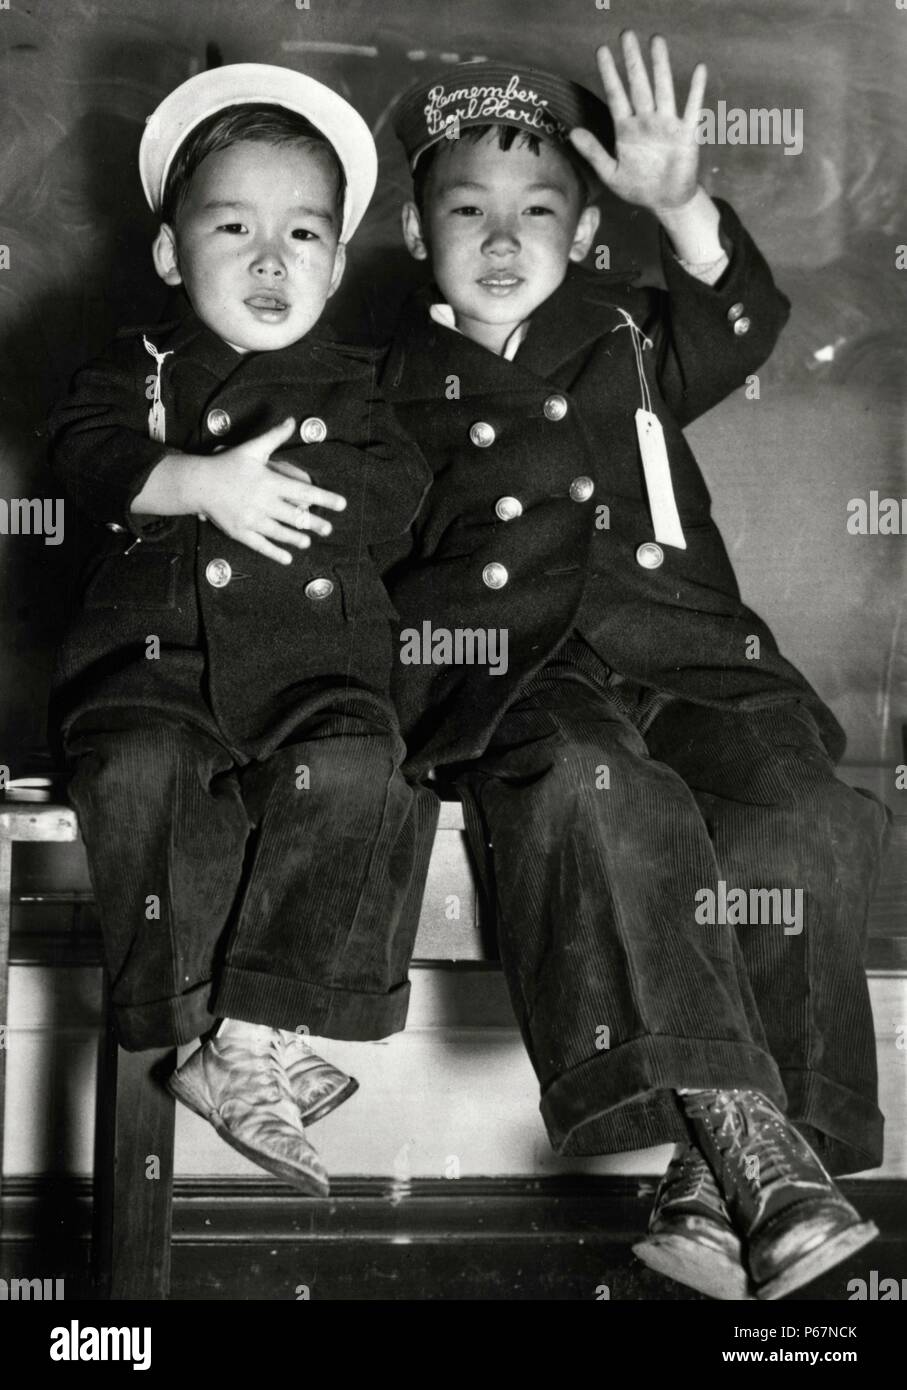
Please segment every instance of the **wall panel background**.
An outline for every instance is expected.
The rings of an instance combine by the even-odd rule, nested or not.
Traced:
[[[704,176],[712,191],[732,199],[762,245],[795,307],[788,331],[761,377],[758,402],[739,396],[696,424],[694,435],[747,599],[774,625],[788,655],[805,669],[845,723],[855,762],[900,761],[907,658],[902,618],[903,537],[847,535],[846,502],[873,489],[898,497],[904,489],[905,270],[896,269],[897,246],[907,240],[906,12],[867,0],[637,0],[600,10],[593,0],[392,0],[310,0],[306,10],[289,0],[37,0],[0,12],[0,245],[9,246],[9,268],[0,272],[0,498],[47,494],[44,420],[72,371],[123,323],[155,322],[168,308],[148,254],[154,226],[143,204],[134,160],[144,119],[169,88],[211,62],[253,60],[295,65],[338,87],[360,107],[375,133],[382,161],[378,196],[355,246],[346,292],[335,308],[341,326],[357,328],[360,291],[379,276],[393,298],[400,290],[397,212],[407,187],[406,172],[387,120],[393,97],[427,65],[456,57],[519,55],[595,83],[593,48],[631,22],[639,33],[666,33],[683,83],[700,56],[711,64],[706,103],[802,109],[804,150],[794,157],[777,146],[712,146],[705,149]],[[66,547],[45,546],[41,537],[0,537],[0,760],[19,770],[45,746],[44,709],[51,654],[61,626],[67,589]],[[602,235],[613,261],[652,274],[653,228],[647,216],[608,203]]]

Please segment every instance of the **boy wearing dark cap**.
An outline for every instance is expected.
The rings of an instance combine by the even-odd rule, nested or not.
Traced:
[[[119,1038],[130,1051],[205,1040],[169,1081],[171,1090],[247,1157],[306,1192],[327,1193],[327,1174],[303,1130],[351,1095],[357,1083],[313,1052],[305,1036],[377,1039],[403,1027],[408,1001],[407,967],[434,795],[408,785],[400,770],[404,749],[388,694],[392,655],[391,608],[371,547],[405,533],[430,479],[426,465],[376,391],[372,356],[343,346],[316,325],[344,270],[345,248],[372,196],[378,162],[369,129],[351,106],[323,85],[289,69],[242,63],[198,75],[169,95],[150,119],[139,152],[145,196],[163,222],[153,248],[158,276],[186,292],[186,314],[176,323],[122,332],[103,356],[79,372],[52,421],[52,465],[78,515],[87,559],[53,683],[53,722],[61,734],[100,912]]]
[[[876,1104],[875,1044],[862,956],[867,912],[887,823],[882,806],[834,777],[843,731],[801,674],[782,657],[767,626],[743,604],[683,427],[742,384],[769,354],[790,308],[732,209],[698,186],[696,129],[706,70],[696,67],[684,113],[678,116],[666,43],[652,40],[653,88],[635,35],[623,35],[629,96],[606,48],[598,59],[609,108],[571,81],[508,63],[464,64],[413,90],[399,105],[395,126],[410,158],[416,191],[402,218],[411,255],[430,262],[435,283],[405,309],[384,374],[385,389],[436,474],[418,520],[416,549],[390,586],[405,627],[397,697],[414,773],[436,769],[459,789],[484,884],[496,910],[501,956],[519,1023],[542,1089],[541,1110],[554,1148],[563,1155],[600,1154],[679,1140],[638,1253],[649,1265],[717,1298],[782,1298],[875,1236],[828,1176],[880,1163],[882,1119]],[[658,216],[665,291],[579,269],[597,234],[596,180]],[[507,672],[444,663],[443,643],[413,664],[413,637],[456,629],[508,635]]]

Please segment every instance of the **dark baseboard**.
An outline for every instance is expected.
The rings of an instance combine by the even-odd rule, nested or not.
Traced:
[[[93,929],[74,933],[59,931],[14,931],[11,936],[10,963],[14,965],[51,966],[101,966],[103,962],[101,938]],[[870,936],[866,951],[866,972],[907,973],[907,935],[902,934],[887,936]],[[473,968],[500,969],[499,962],[487,951],[484,959],[414,958],[413,967],[468,969]]]
[[[350,1300],[524,1299],[595,1300],[606,1285],[611,1299],[679,1300],[699,1296],[650,1272],[632,1254],[631,1247],[644,1230],[654,1187],[652,1179],[576,1177],[537,1179],[498,1178],[396,1182],[383,1179],[336,1180],[329,1199],[305,1199],[283,1192],[267,1179],[179,1179],[174,1189],[172,1300],[296,1300],[300,1298]],[[65,1278],[67,1298],[93,1297],[89,1271],[92,1183],[87,1179],[9,1178],[4,1185],[0,1277]],[[864,1216],[875,1220],[882,1234],[878,1240],[803,1292],[802,1298],[847,1301],[851,1279],[907,1278],[907,1181],[844,1180],[842,1186]]]

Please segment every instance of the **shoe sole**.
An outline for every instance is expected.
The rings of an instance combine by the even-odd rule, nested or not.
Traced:
[[[219,1115],[196,1092],[174,1073],[166,1082],[166,1089],[184,1105],[212,1125],[222,1140],[246,1158],[296,1189],[310,1196],[327,1197],[330,1193],[329,1184],[301,1173],[294,1167],[249,1146],[232,1134]]]
[[[800,1257],[773,1278],[756,1289],[759,1300],[777,1300],[817,1278],[877,1237],[880,1233],[874,1222],[870,1221],[847,1228]]]
[[[313,1110],[305,1113],[300,1110],[300,1115],[304,1126],[308,1127],[325,1117],[352,1096],[359,1088],[359,1082],[354,1078],[350,1077],[347,1085],[334,1096],[328,1098]]]
[[[632,1248],[634,1253],[647,1267],[664,1276],[686,1285],[716,1300],[729,1301],[756,1301],[750,1290],[748,1277],[743,1266],[706,1249],[698,1242],[679,1235],[651,1236]]]

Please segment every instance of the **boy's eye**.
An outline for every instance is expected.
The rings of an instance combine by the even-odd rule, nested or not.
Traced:
[[[534,205],[527,209],[528,213],[533,216],[554,216],[554,209],[541,205]]]
[[[216,230],[234,234],[242,233],[246,231],[245,225],[241,223],[233,223],[229,224],[221,224]]]
[[[482,214],[480,209],[474,206],[466,205],[461,207],[456,207],[452,209],[452,215],[468,217],[481,216]]]
[[[292,233],[293,238],[306,241],[318,239],[317,234],[305,228],[295,228]]]

